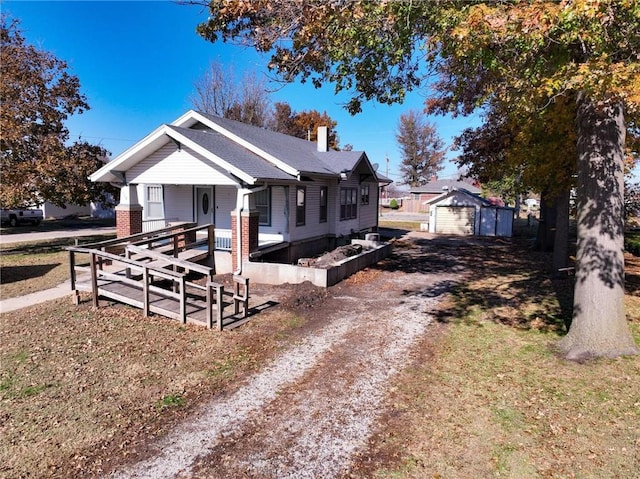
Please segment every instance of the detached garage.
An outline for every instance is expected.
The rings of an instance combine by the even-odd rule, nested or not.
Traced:
[[[455,189],[444,193],[423,203],[430,209],[429,231],[433,233],[459,235],[505,236],[511,238],[513,227],[513,208],[492,206],[488,201],[463,189]]]

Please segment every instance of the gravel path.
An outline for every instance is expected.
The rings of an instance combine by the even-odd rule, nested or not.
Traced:
[[[147,459],[109,476],[115,478],[178,478],[205,477],[300,478],[339,477],[347,471],[354,454],[365,447],[381,408],[390,379],[407,364],[413,346],[425,332],[431,319],[430,313],[439,296],[430,292],[442,275],[408,274],[384,272],[376,282],[374,295],[370,287],[354,288],[355,295],[331,298],[341,304],[341,312],[329,316],[323,327],[283,353],[232,393],[215,398],[196,414],[151,447],[153,454]]]

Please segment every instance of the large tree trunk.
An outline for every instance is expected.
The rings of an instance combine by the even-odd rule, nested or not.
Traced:
[[[567,358],[577,360],[600,356],[611,357],[640,353],[632,337],[624,313],[624,272],[623,163],[626,132],[622,105],[617,103],[594,103],[582,96],[578,101],[577,119],[578,137],[577,149],[578,153],[578,209],[577,220],[578,234],[576,276],[572,323],[569,332],[559,343],[560,349]]]

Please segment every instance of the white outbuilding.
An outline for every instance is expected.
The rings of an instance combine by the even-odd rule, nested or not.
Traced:
[[[514,208],[495,206],[488,201],[464,189],[452,189],[423,203],[429,208],[429,232],[442,234],[461,235],[496,236],[511,237],[513,232]]]

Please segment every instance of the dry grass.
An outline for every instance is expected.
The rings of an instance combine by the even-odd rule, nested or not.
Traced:
[[[536,272],[524,272],[518,267],[499,273],[486,261],[485,268],[455,290],[440,312],[439,339],[424,343],[416,362],[401,375],[389,400],[390,409],[369,453],[359,463],[351,477],[406,478],[606,478],[636,479],[640,469],[640,357],[611,360],[596,360],[582,364],[567,362],[554,355],[552,345],[562,335],[565,304],[571,294],[566,285],[541,282]],[[627,313],[636,341],[640,344],[640,300],[636,287],[629,283],[626,304]],[[639,278],[638,258],[628,257],[628,279]],[[533,268],[543,266],[530,256]]]
[[[55,240],[12,244],[4,246],[0,249],[0,262],[1,272],[0,279],[2,299],[12,298],[54,287],[69,279],[68,253],[63,248],[74,244],[74,239],[68,238]],[[113,235],[97,235],[82,238],[83,243],[105,240],[113,237]]]
[[[154,318],[143,319],[139,310],[118,306],[93,311],[86,302],[77,309],[66,299],[0,315],[2,343],[0,351],[1,374],[0,381],[0,477],[64,477],[91,476],[108,467],[103,458],[123,462],[140,447],[141,438],[162,434],[170,424],[189,412],[199,399],[221,393],[229,383],[246,374],[277,352],[291,331],[292,318],[286,313],[261,312],[260,322],[252,322],[237,330],[220,333],[180,325],[173,321]]]
[[[592,361],[585,364],[566,363],[552,354],[549,346],[561,335],[570,293],[569,283],[544,280],[544,257],[497,241],[490,248],[424,247],[422,264],[412,257],[393,266],[409,273],[419,267],[456,267],[461,260],[471,271],[467,281],[455,289],[436,317],[440,321],[393,386],[380,430],[351,472],[349,477],[456,478],[500,477],[515,478],[636,478],[640,465],[640,358]],[[260,320],[220,334],[157,318],[143,319],[139,310],[118,306],[93,311],[87,302],[76,308],[63,299],[0,316],[0,477],[76,477],[97,475],[143,450],[145,440],[162,434],[205,399],[223,393],[266,362],[307,326],[313,308],[295,313],[277,309],[261,312]],[[629,256],[627,311],[636,339],[640,341],[640,261]]]

